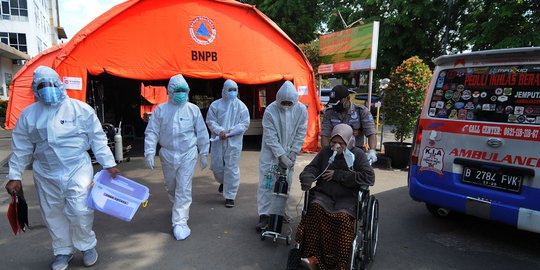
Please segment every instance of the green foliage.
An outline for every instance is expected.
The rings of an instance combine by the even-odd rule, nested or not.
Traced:
[[[358,20],[365,22],[380,21],[380,27],[377,69],[375,73],[375,81],[389,76],[390,70],[400,64],[402,60],[412,55],[416,55],[425,60],[428,65],[433,66],[431,60],[443,54],[462,52],[468,50],[478,50],[530,46],[540,46],[540,0],[385,0],[247,0],[242,2],[253,4],[274,21],[297,43],[309,43],[317,38],[320,32],[325,33],[343,30],[345,27],[338,13],[342,15],[345,24],[349,25]],[[319,65],[311,62],[315,71]],[[357,22],[354,26],[361,25]]]
[[[317,38],[318,34],[317,34],[322,18],[322,14],[319,5],[320,0],[247,0],[242,2],[254,5],[261,11],[270,18],[294,41],[298,44],[310,42]]]
[[[415,127],[415,122],[421,111],[424,99],[430,80],[432,73],[429,67],[417,56],[413,56],[405,61],[390,73],[390,82],[388,87],[385,91],[382,108],[386,124],[395,126],[392,131],[395,135],[396,140],[403,142],[403,139],[410,138]]]
[[[319,40],[315,40],[308,43],[299,44],[300,49],[301,49],[309,61],[314,70],[315,74],[317,74],[317,69],[320,64],[319,49]]]
[[[467,37],[467,41],[471,44],[471,49],[476,50],[533,46],[540,46],[540,1],[536,0],[506,1],[499,0],[495,1],[473,0],[469,0],[466,9],[470,12],[469,16],[463,17],[463,34]]]

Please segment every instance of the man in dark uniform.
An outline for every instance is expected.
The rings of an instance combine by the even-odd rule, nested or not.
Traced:
[[[369,148],[366,154],[369,160],[373,163],[377,161],[376,151],[377,139],[374,120],[368,108],[364,106],[355,104],[350,99],[348,89],[342,85],[338,85],[333,88],[330,93],[330,100],[328,103],[329,108],[324,111],[321,132],[321,145],[323,146],[329,145],[331,132],[336,125],[343,123],[350,125],[353,129],[357,147],[363,148],[364,142],[364,136],[368,138],[367,143]]]

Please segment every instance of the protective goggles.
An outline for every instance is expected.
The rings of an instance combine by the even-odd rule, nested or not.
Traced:
[[[41,89],[48,87],[58,87],[56,83],[52,81],[42,81],[44,82],[40,82],[35,89],[39,91]]]
[[[284,100],[286,101],[282,101],[279,103],[283,106],[292,106],[293,104],[293,102],[292,101],[288,101]]]

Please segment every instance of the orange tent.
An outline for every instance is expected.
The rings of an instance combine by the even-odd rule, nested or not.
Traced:
[[[194,0],[190,1],[170,0],[129,0],[114,7],[97,18],[76,34],[57,54],[52,66],[60,75],[67,84],[69,96],[82,100],[86,99],[86,84],[89,75],[96,76],[104,72],[117,77],[141,80],[165,80],[178,73],[188,77],[202,79],[232,79],[241,84],[254,85],[286,80],[293,81],[299,94],[299,101],[308,106],[309,119],[307,136],[303,147],[303,151],[318,151],[319,113],[322,109],[315,86],[313,70],[305,56],[295,43],[273,22],[253,6],[230,0]],[[12,96],[11,104],[19,113],[27,104]],[[12,127],[16,118],[8,118],[5,126]]]
[[[162,86],[146,86],[141,82],[141,95],[147,103],[140,105],[140,115],[141,119],[145,119],[145,114],[153,111],[157,105],[162,103],[167,102],[168,98],[167,91],[166,87]]]

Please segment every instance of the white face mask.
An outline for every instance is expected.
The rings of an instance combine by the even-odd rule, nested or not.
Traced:
[[[353,153],[348,149],[345,149],[345,151],[343,153],[345,160],[349,169],[353,168],[354,163],[355,159],[355,157]]]

